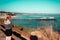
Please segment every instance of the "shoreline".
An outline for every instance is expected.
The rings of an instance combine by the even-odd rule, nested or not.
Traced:
[[[14,24],[13,23],[12,31],[16,32],[17,33],[23,37],[23,38],[30,39],[31,34],[32,35],[36,35],[37,36],[39,40],[41,39],[46,40],[50,40],[51,37],[52,40],[56,40],[59,39],[60,40],[60,34],[52,29],[52,26],[42,26],[40,29],[39,27],[36,29],[31,28],[27,27]],[[18,38],[17,36],[16,38]],[[13,37],[14,37],[14,36],[13,35]]]

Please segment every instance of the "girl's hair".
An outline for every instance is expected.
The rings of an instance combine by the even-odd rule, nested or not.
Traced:
[[[7,15],[6,20],[8,19],[9,21],[11,18],[11,16],[9,15]]]

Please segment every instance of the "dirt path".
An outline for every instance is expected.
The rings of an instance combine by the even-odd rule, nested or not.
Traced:
[[[5,35],[0,29],[0,40],[5,40]]]

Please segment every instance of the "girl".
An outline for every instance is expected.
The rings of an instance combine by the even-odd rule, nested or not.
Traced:
[[[6,40],[11,40],[12,32],[12,28],[11,17],[10,15],[7,15],[6,19],[4,21],[5,30],[6,36]]]

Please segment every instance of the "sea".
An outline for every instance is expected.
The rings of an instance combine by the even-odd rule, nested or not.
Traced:
[[[56,14],[50,13],[16,13],[16,18],[14,18],[12,19],[12,23],[18,25],[26,27],[35,28],[36,28],[46,25],[52,25],[52,28],[55,30],[60,31],[60,14],[58,13],[59,14],[55,13]],[[57,20],[38,20],[40,19],[36,20],[38,18],[44,18],[45,17],[46,18],[53,17]],[[32,20],[33,18],[34,20]],[[34,19],[34,18],[35,18],[36,19]]]

